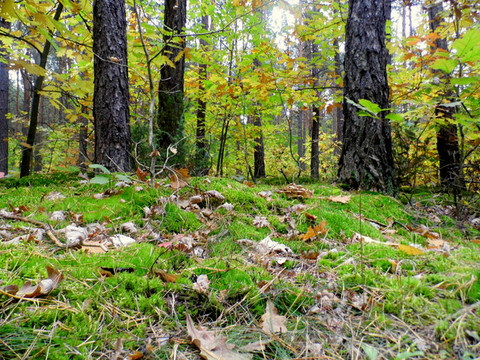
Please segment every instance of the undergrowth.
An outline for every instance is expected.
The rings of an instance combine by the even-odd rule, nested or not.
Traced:
[[[37,284],[46,278],[46,265],[62,272],[64,277],[58,288],[44,296],[20,299],[3,292],[0,296],[0,359],[93,359],[134,358],[140,354],[149,359],[199,358],[199,352],[191,343],[186,327],[187,313],[196,323],[224,336],[237,347],[261,340],[266,346],[251,353],[254,359],[365,359],[380,358],[473,359],[480,356],[480,262],[479,231],[467,221],[461,223],[448,212],[448,199],[422,190],[417,200],[411,192],[407,201],[369,192],[347,193],[334,186],[312,183],[303,185],[314,195],[291,199],[288,193],[276,192],[285,185],[259,184],[251,186],[230,179],[194,178],[183,188],[173,189],[165,182],[154,188],[134,178],[126,187],[117,187],[112,183],[101,185],[84,182],[74,173],[58,173],[53,175],[1,180],[0,185],[0,235],[0,287],[7,285]],[[59,231],[72,223],[84,228],[95,223],[103,226],[101,236],[123,233],[136,239],[135,245],[94,253],[82,246],[71,248],[57,246],[47,237],[27,236],[14,242],[16,236],[31,234],[43,223]],[[269,336],[261,327],[267,301],[272,301],[278,313],[286,317],[286,332]],[[288,247],[290,252],[259,250],[256,244],[267,237]],[[190,199],[209,190],[215,190],[225,198],[206,197],[194,207]],[[327,225],[313,237],[300,238],[324,219]],[[201,276],[208,277],[208,289],[201,291],[196,287]],[[134,223],[138,231],[129,235],[121,225],[127,222]],[[52,213],[62,211],[64,218],[52,218]],[[19,215],[16,220],[4,217],[6,213]],[[341,195],[351,197],[343,202],[335,201]],[[297,211],[293,205],[305,205]]]

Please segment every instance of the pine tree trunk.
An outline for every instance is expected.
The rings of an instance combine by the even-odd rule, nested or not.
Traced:
[[[9,129],[7,116],[8,110],[8,102],[9,80],[8,67],[7,63],[0,61],[0,178],[8,174],[8,136],[9,138],[8,129]],[[9,29],[9,23],[2,18],[0,18],[0,28]],[[3,49],[3,45],[0,40],[0,57],[6,57],[6,53]]]
[[[181,33],[183,28],[186,24],[186,0],[165,0],[164,23],[164,30],[171,33],[164,35],[165,46],[164,53],[176,67],[165,64],[161,69],[161,78],[159,84],[158,98],[159,102],[158,117],[158,126],[159,130],[158,139],[158,145],[160,149],[166,149],[171,145],[180,141],[183,137],[184,87],[185,56],[181,56],[176,62],[175,59],[185,47],[185,40],[174,36]],[[182,150],[176,149],[181,162],[181,156],[184,155]]]
[[[132,170],[131,153],[131,139],[129,105],[129,92],[128,73],[125,0],[95,0],[93,11],[93,51],[95,55],[94,64],[94,104],[93,108],[95,132],[95,163],[105,166],[108,170],[127,172]]]
[[[355,189],[370,189],[392,194],[396,191],[392,150],[391,131],[389,121],[385,119],[386,111],[378,114],[379,118],[358,116],[358,108],[351,104],[348,100],[358,103],[359,99],[366,99],[378,105],[383,109],[389,108],[389,90],[386,71],[387,57],[385,26],[390,14],[391,5],[390,0],[349,0],[349,12],[346,29],[344,96],[344,120],[343,143],[338,172],[339,180]]]
[[[197,117],[196,140],[196,153],[195,170],[197,176],[201,176],[208,175],[209,169],[209,165],[207,149],[207,144],[205,136],[205,123],[206,119],[207,103],[203,97],[205,92],[204,82],[207,78],[207,64],[199,64],[199,97],[197,103]],[[209,18],[208,15],[202,15],[202,29],[206,32],[208,29]],[[201,38],[200,43],[201,48],[205,51],[208,45],[207,41]]]
[[[315,179],[319,179],[319,141],[320,119],[320,110],[318,106],[313,106],[312,109],[313,115],[312,124],[312,128],[311,141],[312,139],[311,148],[311,159],[310,163],[311,173],[311,177]]]
[[[254,146],[254,178],[265,178],[266,174],[265,169],[265,164],[264,145],[263,138],[262,123],[260,114],[255,114],[253,123],[257,134],[254,140],[255,145]]]

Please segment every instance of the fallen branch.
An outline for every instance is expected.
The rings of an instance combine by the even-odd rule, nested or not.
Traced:
[[[49,224],[45,223],[32,219],[27,218],[22,216],[2,212],[0,215],[3,218],[17,221],[21,221],[29,223],[37,226],[43,228],[50,239],[58,246],[62,248],[65,248],[72,247],[62,242],[54,235],[52,227]]]

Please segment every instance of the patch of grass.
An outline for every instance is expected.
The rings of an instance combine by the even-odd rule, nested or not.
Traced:
[[[0,280],[5,284],[23,285],[27,281],[37,284],[46,277],[46,265],[64,273],[60,287],[41,299],[19,300],[0,294],[0,358],[41,358],[60,359],[113,358],[117,342],[121,341],[124,349],[119,356],[126,358],[136,350],[143,350],[147,341],[154,345],[150,358],[167,359],[175,351],[189,359],[199,352],[190,345],[185,323],[186,313],[190,314],[195,322],[224,335],[238,347],[262,338],[267,346],[254,354],[254,359],[275,358],[314,357],[313,349],[330,358],[367,358],[361,344],[368,344],[385,358],[397,358],[420,351],[419,338],[435,345],[422,349],[426,358],[452,358],[456,353],[480,355],[474,338],[480,331],[478,310],[468,310],[480,301],[480,245],[465,240],[452,217],[442,214],[440,223],[431,222],[424,208],[448,205],[448,201],[424,189],[404,202],[372,192],[351,193],[351,200],[345,204],[330,201],[327,196],[348,194],[338,187],[310,182],[304,185],[315,194],[309,199],[290,199],[274,190],[284,187],[283,181],[266,181],[251,187],[230,179],[191,178],[191,186],[175,191],[167,187],[152,188],[143,184],[141,192],[132,185],[121,189],[120,193],[99,199],[93,196],[104,192],[113,185],[80,184],[75,172],[17,179],[0,179],[0,209],[29,205],[23,216],[52,225],[56,231],[73,221],[55,222],[48,217],[54,211],[83,215],[84,225],[99,222],[106,224],[110,232],[104,236],[118,233],[121,222],[134,221],[140,232],[130,235],[140,242],[132,246],[94,254],[75,249],[60,249],[51,244],[47,236],[17,245],[0,245]],[[260,329],[267,301],[271,299],[280,315],[284,316],[288,333],[269,336]],[[329,231],[306,241],[286,234],[291,230],[285,218],[287,208],[302,203],[307,209],[289,215],[300,235],[324,219]],[[234,206],[234,210],[216,209],[223,202],[211,199],[198,204],[199,208],[178,205],[179,201],[187,204],[190,197],[203,190],[218,190]],[[293,254],[265,253],[239,243],[240,238],[259,242],[267,236],[293,250]],[[426,224],[448,241],[444,249],[427,250],[428,238],[405,229],[402,225],[416,226]],[[1,230],[18,234],[28,232],[34,225],[0,218]],[[382,241],[422,245],[424,255],[410,255]],[[190,236],[196,244],[173,248],[156,246],[173,240],[178,245],[178,233]],[[207,275],[210,285],[203,293],[193,287],[200,275]],[[133,268],[134,272],[120,272],[108,277],[101,275],[101,268]],[[359,232],[380,242],[359,244],[351,236]],[[267,217],[272,227],[257,228],[252,221],[258,215]],[[147,218],[143,210],[158,204],[166,210]],[[66,197],[50,200],[45,196],[55,190]],[[205,207],[214,213],[209,219],[199,214]],[[260,197],[260,191],[272,191],[271,200]],[[175,282],[164,280],[161,270],[175,278]],[[306,212],[317,217],[317,221],[307,220]],[[388,235],[379,224],[390,225]],[[478,230],[470,229],[468,235],[478,236]],[[419,208],[410,208],[410,203],[419,203]],[[171,340],[158,345],[163,338]],[[173,194],[176,201],[167,200]]]

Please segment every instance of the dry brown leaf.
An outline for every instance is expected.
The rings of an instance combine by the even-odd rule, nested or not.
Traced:
[[[345,204],[349,202],[351,199],[351,195],[341,195],[333,196],[334,195],[330,196],[327,199],[333,202],[341,203]]]
[[[144,354],[143,353],[139,351],[135,351],[134,353],[129,355],[128,358],[130,360],[136,360],[144,358]]]
[[[259,196],[265,199],[269,202],[273,201],[272,194],[272,192],[270,191],[262,191],[258,193]]]
[[[290,184],[285,187],[281,189],[280,189],[276,191],[284,194],[289,198],[310,198],[313,196],[313,192],[307,189],[300,185],[292,184]]]
[[[196,328],[189,314],[187,312],[186,316],[187,332],[192,339],[192,343],[200,350],[200,354],[202,358],[209,360],[250,360],[253,356],[249,354],[245,354],[233,351],[234,345],[230,344],[227,344],[224,337],[215,336],[213,332],[207,330],[199,324]]]
[[[243,184],[247,186],[252,188],[256,186],[255,185],[253,182],[248,181],[244,181]]]
[[[321,220],[323,221],[318,225],[314,226],[310,226],[305,234],[299,236],[300,240],[307,241],[319,235],[323,235],[327,233],[328,229],[326,227],[327,223],[325,220]]]
[[[208,289],[209,291],[210,280],[209,280],[207,275],[203,274],[198,276],[197,280],[193,285],[193,289],[201,293],[207,293]]]
[[[263,323],[261,324],[263,331],[269,334],[282,333],[286,333],[287,329],[285,325],[286,320],[287,320],[285,316],[278,315],[278,312],[270,299],[267,302],[265,313],[261,318]]]
[[[173,190],[177,190],[184,187],[188,185],[188,181],[190,177],[188,173],[188,169],[184,168],[182,169],[175,169],[173,174],[169,175],[170,181],[170,186]]]
[[[18,286],[16,285],[7,285],[3,286],[0,286],[0,291],[11,295],[15,295],[18,291]],[[0,285],[4,284],[3,283],[3,280],[0,280]]]
[[[156,270],[154,270],[153,273],[154,275],[159,277],[162,281],[169,283],[176,283],[180,275],[170,274],[163,270],[159,269]]]
[[[58,287],[59,283],[63,280],[63,274],[57,271],[49,266],[46,266],[48,277],[49,278],[41,280],[39,284],[35,286],[31,285],[31,281],[26,281],[22,287],[17,291],[16,295],[28,298],[32,298],[44,295],[46,295]]]
[[[267,227],[267,228],[271,226],[271,225],[266,217],[262,216],[255,216],[254,220],[253,221],[253,225],[258,228]]]
[[[441,239],[428,239],[427,242],[427,247],[430,249],[440,248],[444,246],[445,244],[445,240]]]
[[[316,221],[318,217],[314,215],[310,214],[307,211],[305,214],[306,219],[314,222],[315,221]]]

